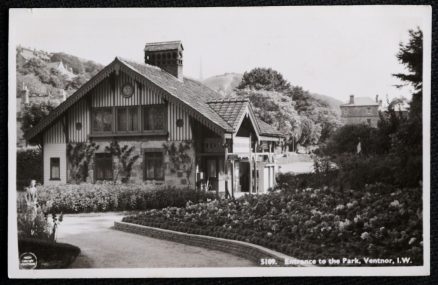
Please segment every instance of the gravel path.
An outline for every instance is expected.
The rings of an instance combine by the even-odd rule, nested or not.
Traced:
[[[81,249],[81,253],[72,265],[71,268],[126,268],[171,267],[222,267],[255,266],[252,262],[236,256],[218,251],[167,241],[119,231],[112,229],[115,220],[119,221],[123,218],[123,213],[101,213],[97,214],[88,214],[64,215],[64,220],[59,226],[57,234],[57,241],[62,242],[69,243],[77,246]]]

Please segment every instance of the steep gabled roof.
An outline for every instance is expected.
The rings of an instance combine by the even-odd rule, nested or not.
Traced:
[[[208,101],[207,103],[211,109],[213,109],[220,116],[231,126],[232,126],[235,131],[239,127],[238,125],[242,116],[245,112],[250,102],[246,99],[231,99],[229,100],[224,99],[220,100],[216,100]]]
[[[257,122],[259,126],[260,130],[260,135],[265,136],[270,136],[283,137],[283,134],[277,130],[267,123],[258,118],[257,117]]]
[[[153,84],[165,91],[166,99],[178,103],[182,103],[193,116],[201,120],[210,126],[215,130],[227,133],[234,133],[236,124],[245,110],[244,106],[252,109],[248,101],[243,102],[229,113],[224,106],[230,106],[237,103],[236,101],[222,101],[224,105],[221,107],[215,103],[208,103],[218,101],[221,95],[200,83],[194,80],[186,78],[180,80],[158,67],[146,64],[142,64],[116,57],[114,61],[105,67],[96,75],[82,86],[56,108],[46,117],[37,124],[34,128],[30,130],[26,136],[26,140],[31,141],[60,117],[74,104],[78,101],[100,82],[115,71],[121,70],[128,73],[137,80]],[[269,130],[266,126],[263,132],[267,135],[277,136],[276,131]],[[255,126],[260,133],[259,127]],[[255,120],[257,125],[258,120]]]
[[[237,131],[242,120],[242,116],[246,113],[247,110],[252,110],[250,103],[248,99],[223,99],[219,100],[214,100],[207,102],[210,107],[217,113],[231,126],[232,126],[234,131]],[[274,136],[279,137],[283,135],[270,125],[262,121],[261,119],[254,116],[255,120],[255,127],[260,135],[269,136]]]
[[[176,77],[157,67],[145,64],[142,64],[120,58],[119,59],[120,61],[138,72],[142,75],[147,78],[172,95],[173,95],[202,114],[210,120],[228,132],[232,132],[232,129],[228,123],[224,120],[206,104],[207,101],[216,98],[220,95],[196,81],[185,77],[183,81],[178,80]]]

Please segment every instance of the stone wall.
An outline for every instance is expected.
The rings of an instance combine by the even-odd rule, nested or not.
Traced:
[[[294,258],[286,255],[257,245],[246,242],[213,237],[208,236],[191,234],[145,226],[122,222],[115,222],[113,227],[117,230],[138,234],[155,238],[163,239],[194,246],[197,246],[213,250],[217,250],[235,255],[253,261],[255,265],[260,265],[261,259],[269,258],[273,258],[278,262],[277,265],[284,266],[285,259],[292,260],[297,260]],[[308,264],[306,267],[310,267]]]
[[[129,182],[132,183],[136,183],[156,185],[166,185],[178,187],[194,187],[195,183],[195,152],[191,142],[185,141],[150,140],[145,139],[140,139],[136,140],[117,140],[121,148],[126,145],[130,147],[134,145],[134,149],[130,156],[139,155],[139,157],[133,165],[131,175]],[[163,152],[164,156],[164,180],[144,180],[144,154],[148,152]],[[182,143],[190,145],[190,149],[186,152],[191,159],[192,165],[190,173],[183,169],[177,170],[175,168],[170,161],[168,153],[165,152],[164,144],[169,144],[173,143],[177,146]],[[95,139],[94,142],[100,147],[95,153],[100,153],[105,152],[106,147],[109,147],[111,141],[105,140],[101,140]],[[94,163],[91,163],[88,180],[95,182],[94,175]],[[116,157],[113,160],[114,165],[119,165]],[[114,169],[114,176],[117,176],[117,169]]]

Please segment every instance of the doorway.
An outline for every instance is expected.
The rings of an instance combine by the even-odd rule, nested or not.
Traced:
[[[241,192],[249,192],[250,186],[250,163],[248,162],[239,162],[239,187]]]

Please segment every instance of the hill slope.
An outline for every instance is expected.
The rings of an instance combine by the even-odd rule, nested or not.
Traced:
[[[75,56],[64,53],[50,53],[45,51],[26,48],[19,46],[16,49],[16,67],[17,131],[17,145],[21,146],[25,145],[21,128],[22,118],[23,112],[32,106],[39,108],[45,108],[40,104],[48,104],[53,106],[57,106],[104,67],[92,61],[79,58]],[[26,105],[24,100],[28,101]]]
[[[17,47],[16,61],[17,97],[21,97],[22,92],[27,90],[28,92],[30,103],[38,103],[42,101],[52,101],[57,104],[62,94],[70,95],[99,71],[104,67],[92,61],[79,58],[75,56],[64,53],[51,53],[39,50]]]
[[[341,101],[332,97],[325,95],[318,94],[314,93],[310,93],[310,96],[314,97],[314,98],[324,102],[330,106],[332,110],[336,112],[339,116],[341,114],[340,107],[340,105],[344,103],[344,102]]]
[[[202,81],[205,85],[217,92],[221,94],[223,97],[227,97],[231,95],[232,94],[234,89],[238,86],[242,79],[243,74],[233,73],[226,73],[224,74],[210,77]]]

